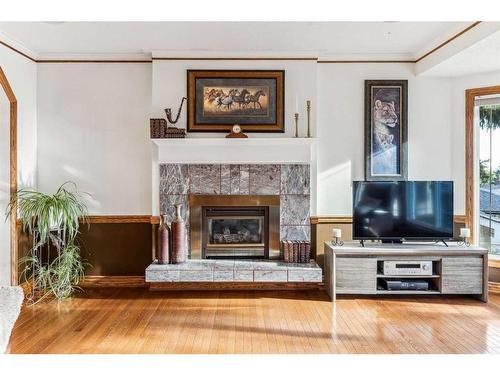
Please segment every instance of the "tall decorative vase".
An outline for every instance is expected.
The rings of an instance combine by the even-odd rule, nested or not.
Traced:
[[[172,247],[170,255],[170,263],[184,263],[187,259],[187,252],[186,233],[186,229],[184,220],[182,219],[181,212],[182,205],[179,204],[174,205],[175,209],[175,216],[171,224],[172,242]]]
[[[170,229],[167,222],[167,215],[160,215],[160,224],[158,229],[157,244],[157,256],[159,264],[168,264],[170,261],[169,251],[170,249]]]

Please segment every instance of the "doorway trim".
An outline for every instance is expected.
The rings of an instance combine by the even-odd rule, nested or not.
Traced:
[[[11,198],[17,191],[17,99],[2,68],[0,66],[0,84],[10,104],[10,117],[9,121],[10,125],[10,193]],[[18,246],[17,215],[17,211],[14,211],[10,216],[10,242],[11,268],[11,285],[18,285]]]
[[[471,234],[471,242],[475,243],[476,238],[474,216],[474,209],[476,189],[474,179],[475,149],[474,126],[474,112],[475,98],[478,96],[500,94],[500,85],[497,86],[493,86],[469,89],[465,90],[465,201],[466,199],[465,206],[466,225],[470,228]]]

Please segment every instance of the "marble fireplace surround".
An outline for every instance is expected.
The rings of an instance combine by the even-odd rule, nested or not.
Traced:
[[[220,163],[204,164],[159,163],[159,208],[161,214],[167,214],[169,222],[173,219],[174,213],[173,205],[179,203],[183,205],[182,215],[186,223],[190,223],[190,195],[249,195],[275,196],[279,197],[279,204],[280,240],[309,240],[310,236],[309,218],[310,214],[310,164],[224,164]],[[188,225],[188,239],[190,236],[190,225]]]

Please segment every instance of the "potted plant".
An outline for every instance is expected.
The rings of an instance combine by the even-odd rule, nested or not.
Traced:
[[[19,281],[31,284],[32,292],[28,297],[31,302],[35,303],[47,297],[52,296],[60,300],[71,296],[77,287],[78,282],[83,278],[85,263],[82,259],[76,239],[79,229],[80,222],[88,223],[88,217],[87,208],[82,199],[82,195],[78,192],[75,183],[67,182],[58,188],[52,196],[30,189],[20,189],[12,198],[8,208],[7,216],[17,211],[19,217],[22,222],[23,230],[29,234],[32,240],[32,246],[28,255],[20,260],[23,269]]]

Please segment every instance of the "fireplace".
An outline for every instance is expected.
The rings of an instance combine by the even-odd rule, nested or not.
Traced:
[[[189,234],[191,249],[191,259],[215,259],[219,258],[228,259],[254,258],[259,259],[279,259],[280,219],[280,197],[268,195],[190,195],[189,201],[190,209],[190,223]]]
[[[268,244],[269,240],[268,231],[269,222],[268,213],[268,207],[258,207],[254,206],[246,207],[208,207],[204,206],[202,209],[202,225],[201,229],[202,245],[202,258],[269,258],[269,248]]]

